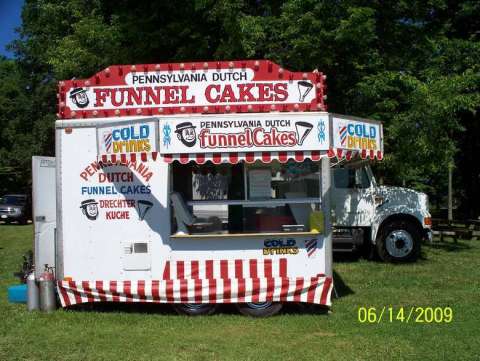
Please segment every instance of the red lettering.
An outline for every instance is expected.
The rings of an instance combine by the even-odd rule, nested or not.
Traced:
[[[147,88],[143,87],[138,87],[140,88],[129,88],[127,89],[128,99],[126,103],[126,105],[141,105],[142,101],[142,91]]]
[[[145,88],[146,94],[144,105],[150,105],[152,104],[157,105],[161,103],[161,90],[162,88],[157,86],[157,87],[152,88],[148,87]]]
[[[115,88],[110,90],[111,96],[111,102],[114,107],[119,107],[123,105],[124,103],[125,93],[128,92],[128,89],[122,88]],[[117,94],[118,95],[120,96],[118,100],[117,98]]]
[[[238,137],[237,142],[238,140],[238,145],[241,147],[243,147],[247,145],[247,141],[246,143],[247,138],[245,134],[240,134]]]
[[[99,200],[99,204],[100,208],[133,208],[135,205],[135,200],[131,200],[127,199],[126,200],[122,199],[115,199],[113,200]],[[112,212],[110,216],[112,216]]]
[[[233,90],[231,85],[227,84],[224,89],[221,97],[220,102],[224,103],[227,102],[234,102],[236,101],[235,94]]]
[[[246,128],[244,132],[238,133],[210,133],[210,129],[202,129],[199,134],[200,148],[223,148],[250,147],[253,145],[261,147],[272,147],[276,146],[289,147],[296,145],[296,133],[292,131],[281,132],[276,127],[272,127],[270,132],[266,131],[263,128],[259,127],[252,131],[250,128]]]
[[[129,211],[107,211],[106,214],[106,218],[107,220],[122,219],[130,219],[129,215]]]
[[[284,83],[278,83],[274,85],[274,91],[276,94],[274,100],[277,101],[283,101],[287,100],[288,96],[288,84]]]
[[[80,177],[87,181],[88,181],[88,177],[90,174],[90,176],[94,175],[97,170],[104,168],[98,162],[94,162],[92,163],[84,169],[84,171],[80,173]]]
[[[187,92],[189,87],[187,86],[180,86],[181,94],[181,102],[184,103],[194,103],[195,101],[195,96],[192,95],[189,100],[188,98],[187,100],[188,94]]]
[[[265,138],[262,139],[261,134],[259,135],[260,132],[263,132],[263,129],[261,128],[257,128],[255,129],[254,129],[252,134],[253,138],[253,143],[257,146],[265,145],[263,143],[263,142]]]
[[[239,93],[239,101],[244,102],[254,102],[255,98],[251,92],[252,88],[256,85],[254,84],[239,84],[238,87],[240,92]]]
[[[205,142],[206,144],[205,140],[207,136],[207,134],[205,134],[209,132],[210,131],[206,129],[202,129],[199,134],[200,147],[203,148],[204,148],[206,147]]]
[[[261,101],[272,101],[273,99],[273,95],[271,92],[273,84],[263,83],[259,83],[261,84],[257,84],[259,91],[259,96],[258,100]]]
[[[220,85],[212,84],[210,85],[208,85],[205,90],[205,97],[209,103],[216,103],[219,101],[220,97],[219,93],[220,91]],[[212,97],[212,90],[215,90],[216,92],[217,93],[215,98]]]
[[[294,146],[297,142],[296,138],[296,134],[293,132],[289,132],[288,137],[290,141],[287,145],[290,146]]]
[[[165,88],[164,86],[165,97],[164,104],[179,104],[180,100],[179,87],[177,86],[166,86]]]
[[[95,107],[103,107],[106,100],[106,97],[109,92],[109,90],[107,89],[94,89],[95,97],[96,98]]]

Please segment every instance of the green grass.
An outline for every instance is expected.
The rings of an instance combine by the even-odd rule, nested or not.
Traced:
[[[463,241],[454,246],[451,242],[424,247],[422,260],[415,264],[405,265],[391,265],[367,261],[349,262],[337,262],[334,266],[342,298],[334,300],[333,313],[329,315],[303,314],[292,308],[285,313],[268,319],[250,319],[228,310],[214,316],[193,318],[177,316],[166,306],[155,307],[152,312],[125,310],[105,312],[60,310],[52,314],[28,313],[25,305],[7,304],[7,286],[16,283],[12,273],[20,267],[22,254],[31,247],[32,226],[0,225],[0,360],[32,359],[51,360],[150,360],[155,359],[178,360],[381,360],[480,360],[480,241]],[[385,322],[364,325],[357,320],[358,307],[364,306],[381,308],[390,305],[395,308],[417,306],[450,306],[454,312],[453,321],[449,324]]]

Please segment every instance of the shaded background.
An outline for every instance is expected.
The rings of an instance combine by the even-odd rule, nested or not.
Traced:
[[[0,58],[0,192],[30,190],[30,156],[35,155],[53,155],[56,94],[56,81],[63,79],[88,77],[111,64],[158,63],[162,62],[243,59],[270,59],[293,71],[310,71],[316,68],[327,74],[329,111],[372,118],[384,122],[386,140],[385,161],[375,165],[378,178],[384,183],[410,187],[429,193],[432,209],[437,213],[446,207],[448,166],[454,167],[455,217],[478,217],[480,213],[480,163],[476,158],[480,150],[479,134],[480,76],[479,16],[480,4],[476,1],[412,1],[316,1],[298,0],[276,1],[218,1],[202,0],[166,2],[122,0],[26,0],[22,6],[20,27],[16,40],[10,35],[20,1],[1,2],[2,43],[9,42],[7,57]]]

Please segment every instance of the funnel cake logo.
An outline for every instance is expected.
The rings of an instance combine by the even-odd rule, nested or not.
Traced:
[[[96,220],[99,214],[98,207],[98,202],[97,202],[93,199],[87,199],[89,200],[82,201],[80,207],[82,211],[82,212],[86,217],[87,219],[92,220]]]
[[[176,127],[175,134],[176,132],[178,138],[185,146],[192,147],[196,144],[196,133],[195,129],[196,127],[190,122],[185,122],[178,124]]]
[[[86,93],[86,90],[82,88],[75,88],[71,91],[69,96],[73,103],[79,108],[84,108],[88,106],[89,104],[89,99]]]
[[[295,125],[297,136],[297,144],[301,146],[311,131],[313,127],[313,125],[307,122],[300,121],[295,123]]]
[[[198,135],[199,143],[201,148],[212,148],[265,147],[288,147],[301,146],[312,130],[313,125],[307,122],[300,121],[295,123],[295,130],[288,130],[282,131],[277,127],[273,126],[268,130],[262,127],[246,128],[242,131],[237,133],[213,133],[208,129],[202,129]],[[195,144],[195,140],[191,141],[192,145],[187,144],[182,140],[184,144],[190,147]]]
[[[137,211],[139,216],[139,220],[142,221],[146,218],[145,217],[149,211],[153,206],[153,203],[147,200],[138,200],[137,203]]]
[[[299,102],[304,102],[306,96],[309,94],[313,87],[313,84],[307,81],[299,81],[298,84],[299,98]]]

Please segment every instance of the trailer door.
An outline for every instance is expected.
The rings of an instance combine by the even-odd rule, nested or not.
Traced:
[[[39,277],[44,270],[46,265],[49,267],[55,267],[55,241],[56,219],[56,204],[55,157],[33,156],[32,161],[32,198],[34,229],[35,276]]]

